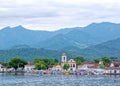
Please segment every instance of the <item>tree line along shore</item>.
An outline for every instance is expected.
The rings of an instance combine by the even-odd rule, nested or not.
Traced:
[[[60,73],[65,72],[69,74],[69,73],[84,74],[98,74],[98,72],[102,74],[120,74],[120,60],[119,62],[118,58],[114,57],[103,57],[99,59],[93,59],[92,61],[88,61],[83,57],[80,56],[69,59],[68,59],[66,54],[64,52],[61,57],[61,61],[60,61],[56,59],[50,59],[46,58],[36,59],[32,62],[29,62],[19,57],[15,57],[10,59],[10,61],[6,63],[2,62],[0,62],[0,72],[3,73],[40,73],[42,69],[42,72],[43,70],[45,74],[50,73],[52,74],[54,72],[58,72]]]

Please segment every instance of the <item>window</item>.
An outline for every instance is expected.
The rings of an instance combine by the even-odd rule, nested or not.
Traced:
[[[73,67],[75,67],[75,64],[73,64]]]
[[[65,56],[64,59],[65,61]]]

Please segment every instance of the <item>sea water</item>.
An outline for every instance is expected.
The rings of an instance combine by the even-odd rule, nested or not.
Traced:
[[[63,75],[18,75],[10,74],[12,75],[8,74],[0,74],[0,86],[120,86],[120,76],[107,76],[103,75],[95,76],[97,75],[87,76],[88,75],[84,76],[80,76],[72,75],[67,76]]]

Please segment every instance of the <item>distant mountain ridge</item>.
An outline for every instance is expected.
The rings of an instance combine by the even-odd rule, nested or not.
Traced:
[[[33,46],[35,42],[36,43],[40,41],[44,40],[52,36],[51,33],[52,32],[44,31],[34,31],[26,29],[25,28],[21,26],[16,26],[18,27],[12,27],[14,28],[7,27],[1,30],[0,31],[0,41],[1,39],[0,43],[0,45],[1,43],[0,48],[5,49],[13,47],[11,46],[22,45],[26,45]]]
[[[21,26],[13,27],[14,28],[8,27],[6,27],[0,30],[0,59],[4,59],[5,57],[9,58],[17,56],[22,57],[26,59],[32,60],[37,57],[56,58],[60,59],[59,58],[63,51],[64,52],[68,53],[70,57],[73,56],[77,56],[79,55],[89,59],[96,58],[104,56],[116,56],[120,57],[119,53],[120,51],[120,24],[118,24],[107,22],[103,22],[101,23],[93,23],[85,27],[76,27],[63,29],[56,31],[36,31],[27,29]]]
[[[70,46],[72,47],[76,47],[81,49],[86,48],[92,45],[94,45],[107,41],[115,39],[120,37],[120,24],[118,24],[107,22],[103,22],[101,23],[93,23],[85,27],[79,27],[67,28],[56,31],[36,31],[27,29],[21,26],[13,27],[14,28],[8,27],[6,27],[1,30],[0,31],[0,49],[9,49],[13,47],[14,46],[23,45],[27,45],[31,47],[40,48],[44,48],[54,50],[63,49]]]
[[[101,23],[93,23],[85,27],[84,26],[84,30],[85,32],[93,35],[97,38],[98,38],[103,42],[118,38],[120,37],[120,24],[113,23],[107,22],[103,22]]]

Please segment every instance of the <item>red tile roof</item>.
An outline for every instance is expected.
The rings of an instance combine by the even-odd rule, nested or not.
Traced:
[[[88,68],[98,68],[99,64],[94,64],[93,66],[89,66]]]
[[[92,62],[83,62],[82,64],[77,67],[83,67],[81,66],[87,64],[88,66],[86,67],[91,68],[98,68],[99,64]]]
[[[80,65],[89,64],[96,64],[93,62],[84,62]]]

